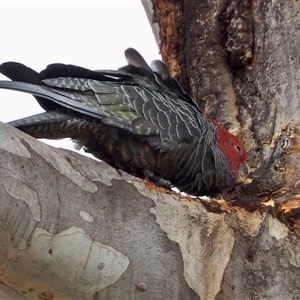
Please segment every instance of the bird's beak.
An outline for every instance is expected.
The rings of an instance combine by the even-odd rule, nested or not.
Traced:
[[[243,161],[240,165],[239,172],[239,176],[240,174],[238,181],[238,183],[241,183],[245,181],[249,174],[249,168],[246,162],[247,161]]]

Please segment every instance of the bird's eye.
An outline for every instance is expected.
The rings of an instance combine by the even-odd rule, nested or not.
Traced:
[[[241,155],[242,151],[242,150],[240,146],[238,145],[236,145],[237,152],[238,151]]]

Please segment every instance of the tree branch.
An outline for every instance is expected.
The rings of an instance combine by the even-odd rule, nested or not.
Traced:
[[[206,202],[182,196],[157,188],[151,184],[114,169],[103,162],[93,160],[74,152],[50,147],[11,127],[0,123],[0,197],[1,201],[0,220],[0,295],[8,295],[14,292],[28,299],[39,298],[45,299],[130,299],[134,294],[137,299],[238,299],[290,299],[300,293],[298,282],[300,244],[282,223],[270,215],[257,212],[248,212],[244,209],[232,206],[223,200]]]

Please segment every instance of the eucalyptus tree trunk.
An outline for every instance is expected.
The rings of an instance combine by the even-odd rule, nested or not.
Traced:
[[[150,1],[143,3],[150,19],[154,21],[162,56],[175,76],[200,104],[207,116],[217,120],[242,139],[248,151],[248,163],[251,169],[249,179],[241,186],[215,199],[205,200],[181,196],[148,183],[74,152],[50,147],[5,124],[0,125],[0,299],[144,299],[183,300],[300,299],[299,182],[298,176],[299,146],[299,89],[298,85],[300,6],[296,1],[190,1],[153,0],[153,11]]]

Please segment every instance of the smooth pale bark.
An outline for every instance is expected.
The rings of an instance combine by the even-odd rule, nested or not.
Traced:
[[[201,201],[166,191],[112,168],[105,163],[93,160],[74,152],[50,147],[7,125],[0,123],[0,132],[0,292],[3,299],[17,299],[14,295],[18,293],[20,299],[85,299],[242,299],[291,299],[300,294],[299,279],[300,243],[286,226],[269,214],[257,212],[249,212],[242,208],[232,207],[225,201]]]

